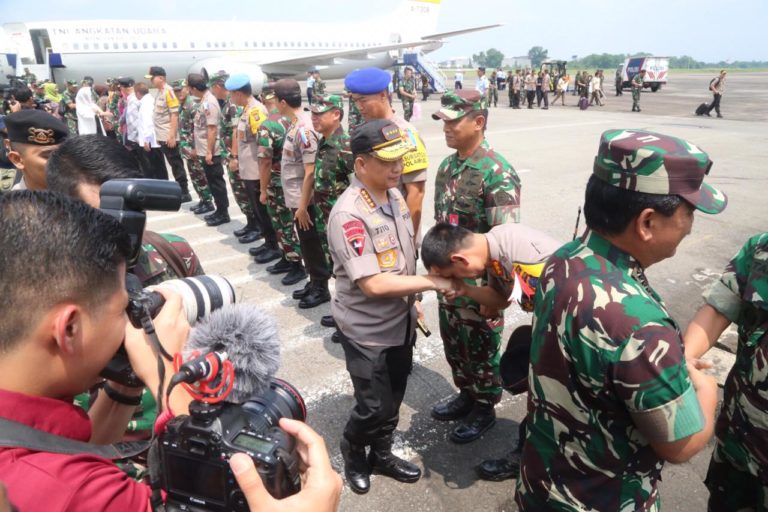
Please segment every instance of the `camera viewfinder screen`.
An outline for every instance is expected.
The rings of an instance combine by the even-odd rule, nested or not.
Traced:
[[[241,433],[234,438],[233,444],[251,451],[267,455],[271,453],[274,445],[271,443],[249,435]]]
[[[204,499],[213,503],[224,504],[226,500],[226,470],[224,466],[209,463],[199,459],[191,459],[175,455],[170,455],[165,458],[165,470],[168,480],[168,490]]]

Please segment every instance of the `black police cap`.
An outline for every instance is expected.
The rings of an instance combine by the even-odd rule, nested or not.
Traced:
[[[66,124],[44,111],[33,109],[26,109],[5,116],[5,122],[9,141],[19,143],[48,146],[60,144],[67,136],[68,132]]]

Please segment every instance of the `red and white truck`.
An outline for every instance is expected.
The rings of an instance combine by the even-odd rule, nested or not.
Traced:
[[[654,92],[660,89],[666,83],[669,72],[669,57],[636,57],[625,59],[624,63],[620,65],[616,72],[621,72],[622,80],[622,88],[631,88],[631,81],[640,70],[645,69],[646,73],[644,80],[645,87],[649,87]]]

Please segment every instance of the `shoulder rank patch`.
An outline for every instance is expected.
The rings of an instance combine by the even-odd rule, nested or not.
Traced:
[[[376,205],[372,198],[366,189],[360,189],[360,194],[363,199],[370,210],[372,211],[376,209]]]
[[[390,249],[381,253],[377,253],[377,258],[379,267],[383,269],[388,268],[392,268],[396,265],[397,259],[396,249]]]
[[[343,224],[344,235],[347,241],[358,256],[362,256],[365,246],[365,229],[361,220],[353,220]]]
[[[502,277],[504,274],[502,266],[499,260],[498,260],[493,259],[491,263],[491,266],[494,273],[497,277]]]

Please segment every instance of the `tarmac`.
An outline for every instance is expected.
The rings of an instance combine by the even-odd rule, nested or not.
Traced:
[[[500,105],[490,110],[487,137],[493,147],[510,161],[522,179],[522,221],[564,241],[571,241],[601,132],[616,128],[644,129],[682,137],[708,152],[714,163],[708,181],[728,194],[729,208],[715,217],[697,213],[692,234],[683,240],[675,256],[648,269],[650,284],[659,292],[683,330],[701,303],[701,296],[748,237],[766,230],[768,181],[766,172],[768,73],[731,73],[722,102],[722,119],[694,116],[695,107],[712,99],[707,89],[711,76],[702,74],[672,74],[669,83],[657,93],[643,92],[640,113],[631,113],[631,94],[615,97],[610,76],[606,81],[606,106],[579,111],[575,96],[566,95],[566,106],[553,105],[547,110],[509,109],[506,91],[500,91]],[[382,476],[373,476],[370,494],[358,497],[345,486],[340,505],[342,511],[372,512],[393,510],[450,511],[479,510],[514,511],[514,480],[495,483],[478,480],[474,467],[484,459],[499,456],[515,446],[518,425],[525,412],[525,395],[513,397],[506,393],[497,409],[498,423],[481,439],[467,445],[456,445],[447,440],[454,424],[432,421],[429,412],[433,405],[455,393],[439,334],[435,293],[426,293],[425,308],[432,337],[419,336],[415,349],[414,365],[396,434],[395,452],[422,467],[424,476],[416,484],[403,484]],[[332,330],[319,326],[320,317],[330,312],[327,304],[310,310],[299,310],[289,293],[305,284],[283,287],[278,276],[271,276],[247,254],[248,247],[238,243],[232,233],[246,222],[230,195],[232,222],[212,229],[188,210],[194,203],[185,204],[180,212],[151,212],[148,229],[185,236],[195,249],[207,273],[223,275],[236,287],[238,302],[256,304],[278,319],[283,362],[278,376],[293,384],[302,393],[308,409],[308,423],[324,436],[335,468],[343,473],[338,441],[354,401],[341,347],[330,341]],[[666,465],[660,486],[664,511],[705,511],[708,492],[702,483],[711,453],[711,445],[687,464]],[[442,123],[429,117],[439,106],[439,96],[434,95],[422,104],[422,117],[413,121],[425,140],[430,162],[422,232],[433,226],[433,176],[441,160],[450,154],[442,136]],[[715,364],[714,372],[722,383],[732,363],[736,330],[730,328],[710,355]],[[514,305],[506,311],[506,336],[517,326],[531,319]],[[341,92],[342,81],[330,81],[329,92]],[[585,226],[582,218],[577,232],[581,233]],[[402,112],[401,104],[395,100],[396,111]]]

